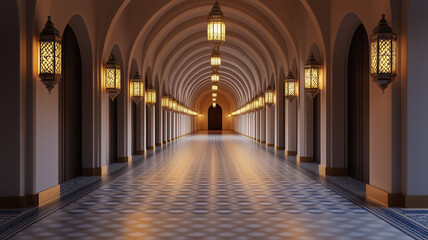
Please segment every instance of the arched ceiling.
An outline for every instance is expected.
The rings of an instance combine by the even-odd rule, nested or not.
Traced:
[[[106,36],[112,36],[107,41],[109,47],[115,43],[121,46],[123,56],[128,57],[127,61],[130,62],[134,59],[138,62],[139,70],[146,74],[146,69],[151,69],[152,75],[150,80],[154,83],[156,75],[161,80],[160,84],[162,93],[170,94],[189,107],[193,108],[200,98],[211,91],[211,74],[210,57],[212,49],[206,39],[206,26],[207,16],[215,1],[199,0],[159,0],[153,1],[127,0],[118,8],[115,19]],[[300,0],[270,0],[266,1],[252,0],[220,0],[219,2],[226,19],[226,42],[220,49],[222,60],[219,87],[221,93],[233,101],[232,106],[239,107],[264,91],[268,84],[272,84],[270,76],[278,76],[278,72],[281,67],[287,70],[289,61],[297,56],[297,48],[299,24],[308,22],[306,11]],[[109,49],[104,49],[104,53],[109,52]],[[286,6],[291,6],[291,11]]]

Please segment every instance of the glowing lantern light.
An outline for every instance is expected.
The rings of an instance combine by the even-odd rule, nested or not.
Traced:
[[[270,107],[274,105],[274,89],[269,85],[265,92],[265,104]]]
[[[258,98],[254,98],[252,102],[254,103],[252,103],[253,105],[253,111],[257,111],[259,108],[259,103]]]
[[[48,20],[45,24],[45,27],[39,35],[40,49],[39,57],[40,65],[40,71],[39,76],[42,82],[46,87],[50,93],[56,84],[61,80],[62,68],[62,51],[61,38],[59,32],[51,21],[51,17],[48,15]]]
[[[383,15],[377,27],[374,29],[373,34],[370,39],[370,72],[373,79],[379,86],[383,91],[391,82],[396,76],[397,62],[397,36],[389,25],[385,18],[385,15]]]
[[[212,93],[212,97],[217,97],[217,93]]]
[[[215,91],[219,90],[218,89],[218,85],[214,84],[212,86],[212,90]]]
[[[216,108],[216,103],[215,102],[212,104],[213,108]]]
[[[226,28],[226,22],[223,14],[218,3],[219,2],[215,2],[208,16],[207,23],[207,39],[210,43],[211,44],[215,46],[219,46],[225,42]]]
[[[311,55],[305,66],[305,92],[313,99],[320,92],[319,87],[320,68],[321,68],[319,63],[315,59],[313,55]]]
[[[217,68],[221,66],[221,57],[219,49],[218,45],[217,47],[216,45],[213,49],[211,56],[211,65],[213,68]]]
[[[169,96],[163,96],[161,100],[161,107],[165,110],[169,110],[170,98]]]
[[[215,83],[219,82],[220,76],[219,78],[219,74],[217,70],[217,69],[214,68],[212,71],[211,80],[214,84]]]
[[[114,100],[120,92],[121,86],[121,71],[119,63],[115,58],[113,54],[111,53],[107,62],[104,66],[105,68],[105,83],[106,91],[109,95],[112,100]]]
[[[144,94],[144,84],[142,80],[142,78],[137,71],[135,75],[131,76],[130,81],[130,95],[132,100],[137,104],[139,104],[143,98]]]
[[[295,101],[294,100],[297,96],[297,88],[298,84],[297,80],[293,75],[291,70],[285,80],[285,98],[289,100],[291,102]]]
[[[213,98],[213,101],[216,101],[216,98]]]
[[[263,109],[265,105],[264,95],[263,97],[263,95],[259,95],[258,100],[258,104],[260,109]]]
[[[151,85],[148,90],[147,88],[146,97],[146,104],[150,107],[154,106],[156,103],[156,91]]]

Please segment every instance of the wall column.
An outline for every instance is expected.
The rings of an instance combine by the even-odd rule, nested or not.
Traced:
[[[162,143],[165,144],[167,143],[168,137],[168,111],[164,109],[163,108],[162,113],[163,130],[162,133],[163,134],[162,141],[163,139]]]
[[[142,101],[137,105],[136,114],[136,132],[137,130],[136,137],[136,154],[139,155],[144,155],[146,152],[146,105],[144,101]]]
[[[297,154],[297,104],[295,100],[291,103],[287,100],[285,104],[286,107],[285,112],[286,112],[285,121],[285,150],[286,155],[291,156],[296,156]]]
[[[262,110],[257,110],[255,113],[255,135],[256,141],[260,142],[260,111]]]
[[[284,97],[284,80],[283,82],[284,77],[281,77],[278,79],[282,79],[277,82],[277,83],[278,88],[277,88],[275,96],[276,96],[275,110],[275,149],[278,150],[284,150]]]
[[[273,147],[275,142],[275,121],[274,117],[275,113],[275,108],[273,107],[268,107],[267,105],[266,110],[266,145],[269,147]]]
[[[155,150],[155,108],[157,107],[153,106],[147,108],[148,121],[147,124],[147,149],[150,150]]]
[[[262,107],[264,108],[260,110],[259,131],[260,129],[260,142],[263,144],[267,143],[266,142],[266,107]]]
[[[163,126],[162,121],[162,115],[163,111],[161,105],[162,98],[160,94],[158,89],[157,90],[156,95],[156,99],[155,118],[155,146],[162,146],[162,141],[163,136],[162,129]]]

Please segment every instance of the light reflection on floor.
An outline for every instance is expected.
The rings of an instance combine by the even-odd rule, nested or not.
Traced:
[[[232,134],[199,134],[185,137],[158,152],[142,164],[35,224],[17,235],[14,239],[208,239],[411,239],[409,237],[385,222],[322,185],[301,173],[289,167],[283,162],[274,158],[260,145],[241,136]]]

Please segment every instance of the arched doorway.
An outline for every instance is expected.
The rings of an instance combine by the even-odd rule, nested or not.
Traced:
[[[320,123],[321,117],[321,103],[320,94],[317,94],[313,100],[313,120],[314,118],[313,125],[313,150],[314,162],[320,164],[321,162],[321,124],[320,126],[321,122]]]
[[[117,121],[117,115],[118,109],[117,98],[113,100],[113,101],[109,99],[109,150],[109,163],[113,163],[117,161],[117,155],[118,157],[117,150],[117,145],[118,147],[117,138],[117,128],[118,130]]]
[[[74,32],[68,24],[64,31],[62,40],[63,42],[63,78],[59,85],[60,131],[60,147],[59,178],[60,183],[67,181],[82,174],[82,88],[82,64],[79,45]]]
[[[369,54],[369,45],[367,32],[362,24],[356,30],[353,37],[350,48],[348,60],[347,114],[347,126],[348,140],[347,144],[348,154],[348,170],[350,176],[365,183],[369,183]]]
[[[211,130],[222,130],[222,109],[220,105],[218,103],[217,105],[214,109],[212,105],[209,107],[208,114],[208,129]]]

